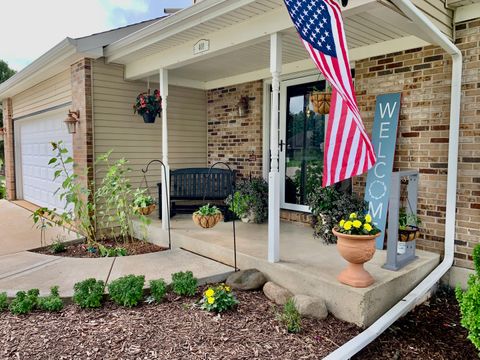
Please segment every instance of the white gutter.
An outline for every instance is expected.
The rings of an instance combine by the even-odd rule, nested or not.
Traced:
[[[424,297],[438,282],[445,273],[451,268],[454,258],[454,250],[457,182],[458,156],[459,130],[461,95],[462,69],[462,55],[459,49],[438,29],[432,23],[410,0],[390,0],[414,22],[421,26],[431,36],[435,43],[442,47],[452,58],[452,72],[449,144],[445,230],[444,259],[422,282],[400,301],[368,328],[357,336],[327,356],[323,360],[338,360],[349,359],[378,337],[398,319],[406,314],[422,301]]]

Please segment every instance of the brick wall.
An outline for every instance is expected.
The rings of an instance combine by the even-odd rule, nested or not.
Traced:
[[[394,170],[418,169],[420,173],[418,208],[418,213],[422,220],[422,235],[417,244],[418,248],[441,253],[443,248],[446,201],[447,168],[448,154],[451,69],[451,58],[438,47],[430,46],[367,59],[356,62],[356,86],[358,101],[367,129],[372,128],[376,95],[402,91],[402,102],[394,166]],[[474,247],[480,240],[480,20],[456,25],[457,44],[464,56],[464,61],[458,178],[455,265],[468,268],[473,268],[471,253]],[[355,183],[355,191],[362,192],[365,185],[365,177],[358,177]]]
[[[262,140],[263,126],[262,122],[263,94],[263,81],[254,82],[241,84],[234,86],[215,89],[207,92],[208,139],[208,162],[210,166],[217,161],[224,161],[230,164],[232,168],[238,171],[240,177],[246,177],[253,176],[262,177]],[[241,96],[247,96],[249,100],[249,110],[245,117],[238,117],[236,106]]]
[[[80,113],[80,118],[77,127],[76,133],[73,137],[73,157],[76,165],[75,170],[85,186],[93,180],[93,167],[94,163],[93,144],[92,82],[92,59],[84,58],[71,66],[72,110],[78,110]],[[88,174],[84,173],[86,168],[90,168]]]
[[[4,142],[5,163],[6,189],[6,195],[8,200],[16,200],[15,171],[14,146],[14,133],[13,120],[12,116],[13,116],[12,100],[9,98],[3,101],[3,124],[5,133]]]

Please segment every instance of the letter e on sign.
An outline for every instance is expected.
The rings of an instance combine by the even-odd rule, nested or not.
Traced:
[[[206,39],[200,39],[194,46],[193,51],[194,55],[200,54],[201,53],[206,52],[210,50],[210,41]]]

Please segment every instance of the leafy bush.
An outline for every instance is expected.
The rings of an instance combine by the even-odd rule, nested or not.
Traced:
[[[129,307],[133,307],[137,305],[142,300],[143,296],[143,289],[145,282],[145,277],[143,276],[127,275],[111,282],[108,286],[109,293],[112,300],[119,305]]]
[[[174,293],[181,296],[194,296],[197,291],[198,282],[191,271],[185,272],[179,272],[172,274],[172,288]]]
[[[256,223],[263,223],[268,217],[268,183],[262,178],[252,178],[250,179],[246,179],[237,184],[237,190],[233,198],[230,196],[226,199],[226,203],[235,214],[240,217],[251,217],[251,220]]]
[[[66,251],[66,247],[63,241],[59,238],[57,238],[50,246],[49,248],[51,253],[56,254],[61,253]]]
[[[9,310],[14,314],[25,314],[29,313],[33,311],[37,305],[39,290],[37,289],[31,289],[26,292],[22,291],[17,292],[15,299],[13,299],[9,306]]]
[[[127,250],[125,248],[121,247],[107,247],[101,244],[98,244],[98,250],[101,257],[120,257],[127,256],[128,254]]]
[[[64,305],[62,300],[59,295],[59,290],[58,286],[55,286],[50,289],[50,293],[51,292],[49,296],[43,297],[38,298],[38,302],[37,303],[40,310],[52,312],[57,312],[61,310],[62,310]]]
[[[166,294],[167,290],[167,286],[164,280],[163,279],[159,279],[157,280],[152,280],[149,282],[151,295],[153,298],[157,303],[161,303],[163,300]]]
[[[1,294],[0,292],[0,312],[6,310],[8,307],[8,297],[6,292],[2,292]]]
[[[358,213],[363,214],[367,212],[367,203],[356,195],[338,190],[333,187],[328,187],[324,188],[318,187],[316,191],[309,193],[307,198],[308,204],[311,208],[314,216],[314,236],[320,238],[326,243],[332,244],[336,243],[336,238],[331,231],[342,219],[347,217],[352,213]]]
[[[82,308],[97,308],[102,306],[102,302],[104,294],[104,289],[105,283],[101,280],[97,280],[93,278],[90,278],[85,280],[74,285],[74,293],[73,300],[76,304]]]
[[[203,298],[201,301],[201,308],[208,311],[220,313],[231,309],[238,304],[238,301],[233,294],[228,286],[222,284],[215,287],[209,287],[204,293]]]
[[[278,318],[287,329],[288,333],[299,333],[301,330],[301,316],[295,306],[293,299],[289,299],[284,306],[283,311],[278,317]]]
[[[456,296],[460,306],[461,318],[461,325],[469,331],[468,339],[474,344],[476,348],[480,350],[480,245],[476,245],[473,252],[473,258],[475,270],[475,274],[470,275],[468,282],[467,290],[465,292],[458,286],[456,290]]]

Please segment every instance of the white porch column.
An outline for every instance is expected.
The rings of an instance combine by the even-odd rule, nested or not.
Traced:
[[[168,69],[160,69],[160,92],[162,99],[162,161],[166,168],[166,180],[165,177],[165,173],[162,168],[162,230],[168,230],[168,223],[167,219],[170,215],[168,210],[169,208],[169,194],[166,189],[170,189],[170,170],[168,156],[168,123],[167,112],[168,100],[167,102],[168,94]]]
[[[272,76],[272,91],[271,110],[270,133],[270,147],[271,161],[269,177],[269,203],[268,226],[268,261],[273,263],[280,261],[280,184],[279,161],[279,106],[280,78],[282,63],[282,40],[280,34],[276,33],[271,35],[270,62],[270,69]]]

